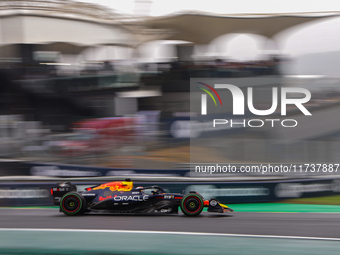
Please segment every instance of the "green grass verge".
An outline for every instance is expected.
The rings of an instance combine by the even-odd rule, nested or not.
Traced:
[[[269,212],[278,213],[282,212],[291,213],[340,213],[340,205],[329,205],[307,204],[300,204],[278,203],[250,203],[246,204],[227,204],[233,209],[237,212]],[[59,207],[55,206],[27,207],[0,207],[0,209],[4,209],[8,208],[15,209],[53,209],[57,211]],[[203,211],[208,211],[205,207]]]
[[[305,198],[289,199],[278,202],[280,203],[299,204],[306,204],[325,205],[340,205],[340,195],[336,195],[336,196],[315,197],[316,198]]]

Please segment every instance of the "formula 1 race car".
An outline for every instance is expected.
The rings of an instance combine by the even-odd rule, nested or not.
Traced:
[[[208,212],[214,212],[221,213],[234,211],[232,209],[214,199],[204,200],[202,196],[195,191],[191,191],[185,195],[172,193],[168,193],[159,186],[141,187],[133,188],[133,183],[129,178],[124,181],[119,181],[107,183],[87,188],[85,192],[77,192],[77,187],[70,182],[60,183],[58,187],[54,187],[50,190],[54,200],[54,204],[60,205],[60,211],[67,215],[79,215],[85,212],[99,212],[124,213],[178,213],[178,207],[180,207],[182,212],[188,216],[196,216],[200,214],[204,207],[208,207]]]

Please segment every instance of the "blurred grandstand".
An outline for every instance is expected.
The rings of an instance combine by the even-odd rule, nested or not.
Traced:
[[[190,120],[190,78],[226,78],[233,82],[251,82],[260,86],[265,97],[273,86],[301,84],[302,78],[283,78],[281,70],[283,65],[290,65],[291,59],[277,53],[267,54],[262,60],[240,61],[224,58],[194,55],[195,46],[211,43],[218,36],[231,33],[250,33],[262,35],[273,40],[273,36],[285,29],[299,24],[337,16],[333,13],[304,14],[250,15],[216,15],[201,13],[185,13],[155,18],[126,16],[97,5],[71,1],[53,0],[47,1],[0,1],[1,44],[0,51],[0,156],[28,160],[124,167],[147,168],[172,168],[178,163],[190,163],[189,135],[176,136],[177,123]],[[210,159],[234,162],[251,162],[294,161],[292,154],[296,150],[295,158],[304,161],[316,158],[313,148],[323,148],[329,160],[337,160],[340,147],[334,139],[338,139],[340,123],[334,121],[331,128],[317,125],[321,120],[337,114],[339,99],[338,80],[334,79],[333,86],[313,93],[313,99],[308,107],[313,109],[318,117],[307,123],[301,122],[301,127],[291,131],[295,150],[291,150],[292,141],[287,142],[285,130],[266,130],[255,132],[243,129],[238,133],[224,134],[228,142],[222,144],[217,141],[205,145],[205,157],[200,153],[190,160],[206,161]],[[175,44],[175,58],[160,62],[143,62],[139,57],[139,47],[147,42],[161,39],[186,41],[190,43]],[[326,78],[314,77],[313,81],[326,82]],[[313,131],[305,132],[305,126],[315,126]],[[266,100],[259,100],[262,108],[269,104]],[[79,127],[79,123],[87,123],[89,127]],[[319,154],[318,160],[325,160],[324,154]]]

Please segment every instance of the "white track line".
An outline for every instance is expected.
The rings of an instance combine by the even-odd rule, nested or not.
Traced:
[[[67,232],[90,233],[120,233],[143,234],[154,234],[177,235],[183,235],[206,236],[210,236],[233,237],[238,237],[261,238],[267,238],[290,239],[298,239],[313,240],[336,241],[340,241],[340,238],[331,238],[315,237],[293,236],[266,235],[261,235],[241,234],[219,233],[214,233],[192,232],[184,232],[162,231],[150,231],[128,230],[106,230],[84,229],[53,229],[45,228],[47,229],[41,228],[0,228],[0,231],[21,231],[52,232]]]

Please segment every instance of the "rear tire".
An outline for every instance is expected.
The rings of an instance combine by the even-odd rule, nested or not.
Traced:
[[[63,196],[60,202],[60,208],[63,213],[69,216],[78,215],[83,214],[84,211],[86,206],[85,205],[85,200],[79,193],[75,192],[69,192]]]
[[[202,211],[204,207],[204,203],[202,197],[198,194],[190,193],[186,195],[185,195],[182,200],[180,206],[183,213],[188,216],[195,216],[199,215]]]

